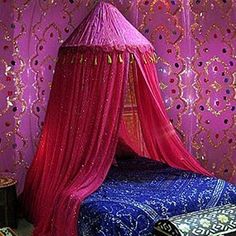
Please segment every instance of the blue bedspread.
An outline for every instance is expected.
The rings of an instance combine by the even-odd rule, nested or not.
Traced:
[[[84,201],[80,210],[78,225],[79,231],[81,236],[111,236],[115,235],[130,236],[141,236],[152,235],[153,227],[157,220],[188,212],[190,212],[225,204],[230,203],[236,204],[236,186],[219,179],[207,177],[201,175],[175,169],[167,166],[163,164],[142,158],[135,158],[131,160],[124,160],[119,162],[117,167],[112,167],[105,181],[101,187]]]

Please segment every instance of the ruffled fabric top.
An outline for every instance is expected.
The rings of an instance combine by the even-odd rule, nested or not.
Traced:
[[[126,19],[112,4],[106,3],[102,1],[98,4],[96,6],[74,31],[68,39],[63,43],[62,47],[74,47],[97,48],[107,51],[115,50],[122,51],[128,50],[129,51],[133,51],[137,49],[140,51],[149,51],[150,49],[154,50],[154,49],[150,42],[130,23]]]

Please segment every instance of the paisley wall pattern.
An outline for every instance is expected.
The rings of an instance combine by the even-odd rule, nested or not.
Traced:
[[[196,0],[192,1],[184,0],[110,0],[147,38],[151,40],[156,48],[158,56],[158,62],[157,67],[162,93],[170,118],[189,151],[193,153],[202,163],[205,167],[214,172],[217,176],[236,183],[236,137],[235,118],[236,46],[236,3],[232,0]],[[19,181],[19,190],[22,189],[22,185],[25,174],[33,158],[45,115],[58,49],[61,44],[81,21],[97,1],[90,0],[0,0],[0,145],[0,172],[4,172],[17,177]]]

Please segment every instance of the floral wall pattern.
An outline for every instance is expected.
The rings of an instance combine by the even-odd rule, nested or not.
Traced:
[[[219,177],[236,183],[236,141],[235,114],[236,52],[236,2],[232,0],[122,0],[107,0],[119,8],[118,9],[155,45],[158,57],[157,69],[163,97],[170,119],[189,151],[193,153],[205,167],[212,171]],[[24,177],[34,155],[43,123],[57,56],[57,50],[62,43],[98,1],[90,0],[0,0],[0,128],[0,173],[16,176],[19,181],[18,190],[22,189]]]

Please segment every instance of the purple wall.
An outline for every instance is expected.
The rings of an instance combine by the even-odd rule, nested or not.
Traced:
[[[188,149],[199,159],[206,168],[215,172],[217,176],[236,183],[236,132],[234,119],[235,113],[235,89],[232,85],[236,79],[236,3],[231,0],[197,0],[193,1],[181,0],[162,1],[146,0],[135,1],[111,0],[132,23],[155,45],[159,58],[157,66],[163,97],[170,117]],[[58,49],[61,44],[70,34],[97,1],[87,0],[19,0],[15,1],[1,0],[0,5],[0,116],[0,172],[7,172],[12,175],[16,175],[22,186],[24,176],[33,158],[44,118]]]

